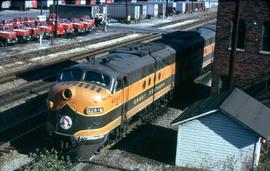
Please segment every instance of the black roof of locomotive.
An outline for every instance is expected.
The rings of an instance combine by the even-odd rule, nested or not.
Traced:
[[[67,69],[80,69],[85,72],[88,71],[98,71],[107,75],[113,78],[116,78],[125,74],[138,70],[138,68],[147,64],[153,64],[154,62],[153,58],[147,57],[140,57],[136,55],[138,54],[117,53],[112,53],[103,57],[95,59],[96,60],[86,63],[78,64],[73,66]]]
[[[149,42],[147,43],[139,43],[123,46],[125,47],[120,47],[115,49],[110,52],[113,53],[127,53],[136,55],[140,57],[142,57],[148,55],[152,55],[150,54],[154,53],[159,50],[164,49],[164,44],[159,43],[155,42]]]
[[[211,41],[208,43],[213,43],[215,39],[216,27],[216,26],[212,24],[208,24],[208,25],[196,28],[196,30],[195,31],[201,34],[200,35],[202,38],[203,36],[203,38],[206,42]]]
[[[143,75],[148,74],[153,70],[154,66],[155,60],[152,56],[156,56],[156,61],[166,58],[170,55],[175,52],[169,47],[163,44],[155,42],[151,42],[147,43],[138,43],[129,45],[112,50],[109,54],[103,57],[95,59],[94,61],[88,63],[80,64],[71,67],[68,69],[73,69],[78,68],[84,71],[84,72],[89,71],[97,71],[101,73],[105,74],[115,79],[119,77],[128,76],[129,84],[134,82],[143,77]],[[168,51],[164,52],[165,49],[170,49],[173,51]],[[143,71],[143,67],[147,69]],[[165,54],[161,54],[162,51]]]
[[[99,71],[99,72],[107,75],[111,77],[117,77],[117,75],[119,75],[116,71],[111,68],[102,66],[99,62],[99,60],[94,60],[96,61],[90,61],[92,62],[78,64],[70,67],[64,70],[75,69],[79,69],[85,72],[90,71]]]
[[[192,50],[192,48],[198,48],[193,46],[203,46],[204,40],[204,39],[200,34],[199,32],[195,31],[178,31],[176,32],[175,32],[163,35],[161,39],[155,41],[160,42],[166,44],[170,46],[180,53],[182,53],[178,51],[187,51],[188,49]]]
[[[108,63],[102,64],[105,67],[111,68],[117,72],[119,73],[119,75],[123,76],[129,73],[136,72],[142,66],[149,64],[153,64],[154,62],[154,60],[152,58],[144,56],[145,57],[140,57],[136,54],[118,53],[112,53],[105,57],[106,58],[101,59],[101,64],[103,59],[109,60],[108,61]]]

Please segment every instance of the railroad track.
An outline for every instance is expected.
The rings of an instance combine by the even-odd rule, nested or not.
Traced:
[[[173,25],[181,22],[185,22],[187,20],[185,19],[179,19],[181,20],[176,20],[168,22],[162,23],[152,26],[150,27],[155,28],[161,28],[169,25]],[[206,18],[203,14],[200,18],[197,19],[203,18],[201,19],[208,18],[216,17],[216,13],[210,13],[211,14],[207,14]],[[193,19],[191,18],[190,18],[191,20]],[[188,25],[189,24],[185,25],[188,26]],[[183,25],[182,29],[184,27]],[[195,17],[194,19],[196,19]]]
[[[22,99],[20,98],[35,96],[36,100],[43,102],[32,105],[29,103],[23,103],[21,108],[24,110],[21,115],[25,116],[20,118],[16,117],[17,121],[9,122],[5,122],[0,128],[0,134],[7,135],[3,132],[11,132],[17,133],[16,128],[17,126],[21,130],[23,124],[29,125],[32,123],[28,120],[33,120],[34,118],[38,118],[38,116],[45,116],[46,114],[45,98],[47,94],[48,89],[53,83],[55,81],[56,75],[61,69],[68,65],[68,64],[62,66],[58,64],[63,64],[68,61],[74,61],[70,65],[76,63],[76,61],[87,58],[91,58],[92,56],[107,52],[111,49],[133,43],[138,42],[142,42],[151,40],[159,38],[161,34],[152,34],[150,35],[140,36],[140,38],[133,39],[128,41],[125,41],[116,45],[114,44],[110,45],[105,48],[104,47],[100,48],[93,49],[89,52],[87,51],[62,58],[55,61],[55,59],[47,61],[44,63],[39,63],[30,67],[28,66],[23,70],[16,72],[13,69],[13,73],[9,75],[16,78],[19,73],[28,71],[27,67],[30,71],[36,69],[45,68],[44,70],[48,70],[46,68],[45,66],[56,65],[60,67],[53,67],[54,69],[47,71],[46,76],[42,75],[38,75],[34,80],[15,88],[6,93],[0,93],[0,102],[1,106],[6,106],[13,102]],[[24,133],[28,131],[22,131],[23,133],[19,133],[19,135],[12,135],[12,133],[9,133],[7,137],[1,138],[0,142],[1,141],[8,141],[17,139],[21,137]],[[179,26],[178,29],[186,29],[189,27],[193,27],[196,25],[201,24],[214,19],[209,17],[208,19],[198,21],[198,22],[191,23],[187,26]],[[40,124],[38,125],[43,125],[47,118],[41,117],[34,122]],[[2,116],[9,115],[13,110],[6,112],[2,112],[1,117],[5,119],[6,118]],[[31,128],[27,127],[32,131],[40,127],[37,125]],[[31,107],[41,109],[38,111],[32,111]],[[24,105],[25,106],[31,106],[30,108],[29,110],[25,110]],[[1,75],[5,77],[9,77],[6,75]],[[91,55],[88,54],[91,53]]]
[[[83,42],[71,44],[64,45],[32,52],[30,53],[25,53],[12,56],[5,58],[0,58],[0,64],[1,62],[0,70],[4,71],[0,74],[0,84],[17,78],[17,75],[22,73],[41,68],[45,66],[51,65],[54,64],[48,61],[48,63],[44,62],[34,61],[30,60],[36,57],[45,56],[49,54],[53,54],[62,52],[66,50],[78,48],[88,45],[93,45],[99,42],[103,42],[103,41],[116,39],[127,35],[127,33],[120,33],[113,35],[112,35],[108,37],[103,37],[92,40],[88,40]],[[59,62],[55,59],[55,64]]]
[[[67,55],[67,57],[65,58],[61,58],[61,61],[54,57],[53,61],[47,60],[49,61],[39,61],[38,59],[34,61],[32,59],[45,56],[49,54],[54,54],[62,52],[66,50],[74,49],[83,47],[89,45],[93,45],[99,42],[105,42],[103,41],[113,40],[118,38],[123,37],[128,35],[128,33],[117,33],[119,34],[114,34],[108,37],[103,37],[92,40],[89,40],[81,42],[59,46],[54,47],[37,51],[15,55],[5,58],[1,58],[0,61],[1,65],[0,66],[0,84],[17,78],[16,75],[33,70],[34,70],[50,65],[62,62],[66,60],[72,59],[74,57]],[[214,18],[216,16],[215,13],[210,15],[206,17],[197,18],[201,21],[196,21],[196,22],[174,27],[176,29],[184,29],[189,27],[190,25],[195,24],[201,22],[210,18]],[[185,19],[180,19],[182,20],[177,20],[152,26],[152,27],[157,28],[162,28],[162,27],[185,21]],[[89,54],[92,53],[92,50],[88,50],[90,51],[86,51],[84,52]],[[145,35],[146,37],[149,35]],[[76,58],[74,54],[75,60]],[[203,20],[200,19],[202,18]]]

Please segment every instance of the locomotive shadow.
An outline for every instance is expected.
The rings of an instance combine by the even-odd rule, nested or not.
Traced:
[[[131,133],[125,138],[117,144],[111,148],[113,149],[117,149],[125,151],[158,161],[164,163],[170,164],[174,164],[175,158],[176,149],[177,131],[163,127],[155,125],[149,124],[141,126],[139,128],[135,130]]]
[[[197,101],[210,96],[211,91],[211,87],[206,86],[202,84],[198,84],[194,83],[191,81],[187,82],[186,82],[180,86],[175,88],[174,91],[174,96],[172,100],[170,101],[169,106],[175,108],[182,110],[189,106],[193,103]]]
[[[15,137],[16,137],[24,132],[26,132],[32,128],[37,127],[42,124],[46,123],[47,117],[47,112],[42,113],[38,115],[34,116],[30,119],[26,120],[25,119],[32,116],[35,113],[39,113],[42,109],[46,109],[45,100],[48,94],[43,94],[45,95],[38,96],[26,101],[26,102],[14,107],[0,113],[0,118],[2,122],[0,128],[4,132],[0,132],[1,134],[0,142],[6,142]],[[31,152],[35,152],[36,148],[41,149],[47,148],[48,149],[52,148],[52,142],[48,135],[44,124],[43,126],[17,140],[10,142],[10,146],[17,150],[20,153],[24,154],[28,154]],[[14,124],[16,123],[17,126],[8,128],[7,127]],[[19,124],[18,121],[22,121]]]
[[[73,65],[78,64],[78,62],[68,60],[68,61],[63,62],[56,64],[50,65],[48,66],[40,64],[40,65],[33,67],[34,68],[30,71],[20,74],[17,75],[17,77],[23,79],[27,81],[36,81],[41,79],[39,78],[45,78],[47,79],[43,79],[43,81],[52,82],[56,81],[58,76],[57,73],[58,73],[64,68],[69,67]],[[45,77],[51,76],[51,75],[55,75],[53,76],[48,78]],[[59,65],[61,66],[59,69]]]
[[[22,139],[13,141],[10,145],[18,151],[18,153],[28,155],[32,153],[36,153],[38,151],[42,151],[49,150],[49,151],[58,149],[54,146],[54,145],[52,140],[47,133],[47,131],[45,127],[43,127],[39,129],[26,136]],[[34,134],[36,135],[33,135]]]

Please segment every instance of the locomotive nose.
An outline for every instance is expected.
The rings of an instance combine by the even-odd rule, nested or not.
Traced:
[[[66,102],[71,100],[75,97],[76,93],[76,88],[71,86],[72,87],[70,87],[66,85],[59,85],[61,86],[56,86],[51,89],[48,96],[47,101],[47,107],[50,109],[55,109],[64,105]]]

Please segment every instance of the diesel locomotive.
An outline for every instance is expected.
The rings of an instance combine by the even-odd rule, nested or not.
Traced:
[[[112,134],[117,136],[123,127],[129,120],[142,111],[149,108],[154,104],[160,101],[170,97],[174,88],[186,80],[195,78],[208,66],[212,63],[215,43],[215,26],[204,26],[191,31],[180,31],[164,35],[161,39],[146,43],[140,43],[129,45],[112,50],[108,55],[96,59],[88,63],[78,64],[65,69],[61,73],[56,84],[50,90],[48,94],[47,104],[49,109],[48,120],[48,130],[57,142],[60,142],[61,147],[69,149],[77,155],[82,160],[89,158],[108,138]]]

